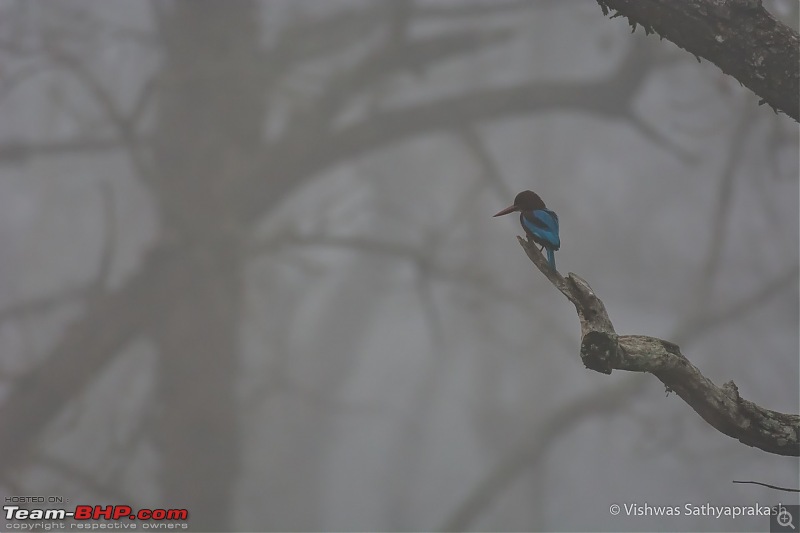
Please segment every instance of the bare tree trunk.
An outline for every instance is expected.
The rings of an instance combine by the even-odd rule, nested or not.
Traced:
[[[165,62],[159,90],[153,187],[159,199],[166,232],[165,252],[177,266],[163,288],[160,308],[152,310],[157,317],[155,338],[160,351],[159,379],[159,440],[161,444],[163,501],[171,507],[188,507],[193,526],[216,531],[232,528],[232,502],[241,459],[241,432],[238,426],[236,393],[239,326],[242,298],[242,257],[239,246],[242,232],[231,200],[238,183],[240,162],[245,161],[259,142],[266,96],[253,79],[253,64],[258,55],[258,14],[254,2],[212,2],[196,1],[178,2],[170,12],[159,14],[165,49]]]

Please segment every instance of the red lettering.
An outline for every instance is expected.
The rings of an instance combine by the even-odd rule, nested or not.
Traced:
[[[188,509],[170,509],[167,513],[167,519],[172,520],[188,520]]]
[[[124,505],[119,505],[114,508],[114,512],[113,517],[114,520],[118,520],[123,517],[129,516],[132,511],[131,507]]]
[[[87,505],[79,505],[75,507],[74,515],[74,519],[79,520],[86,520],[92,518],[92,507]]]
[[[111,519],[114,513],[114,509],[110,504],[104,508],[100,506],[94,506],[94,512],[92,518],[96,520],[100,519],[101,517],[107,520]]]

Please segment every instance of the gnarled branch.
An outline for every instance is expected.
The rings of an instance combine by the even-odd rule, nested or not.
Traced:
[[[634,29],[640,24],[647,33],[655,32],[698,57],[704,57],[751,90],[774,109],[782,111],[797,121],[800,117],[800,37],[797,32],[775,19],[762,5],[760,0],[597,0],[606,15],[611,10],[627,18]]]
[[[582,336],[580,354],[586,368],[609,374],[615,369],[653,374],[671,391],[675,392],[707,422],[717,430],[746,444],[777,455],[800,456],[800,416],[768,410],[742,398],[734,382],[730,381],[720,387],[704,376],[681,352],[676,344],[656,338],[637,335],[617,335],[601,300],[596,296],[587,282],[573,273],[569,273],[566,278],[549,268],[546,260],[534,243],[518,237],[520,243],[530,259],[575,306],[580,319]]]

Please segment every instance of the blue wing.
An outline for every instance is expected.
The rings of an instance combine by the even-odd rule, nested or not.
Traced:
[[[555,250],[560,249],[559,225],[558,218],[555,212],[548,209],[540,209],[526,212],[521,217],[524,228],[528,231],[544,245]]]

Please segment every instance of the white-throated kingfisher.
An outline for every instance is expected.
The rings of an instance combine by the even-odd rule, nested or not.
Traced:
[[[554,252],[560,249],[559,224],[558,217],[555,212],[546,208],[545,204],[539,195],[527,189],[516,196],[512,205],[492,216],[496,217],[515,212],[520,212],[520,222],[528,237],[546,250],[547,259],[552,269],[556,271]]]

